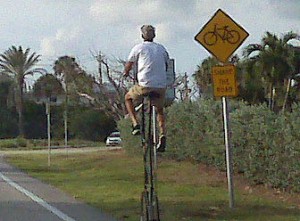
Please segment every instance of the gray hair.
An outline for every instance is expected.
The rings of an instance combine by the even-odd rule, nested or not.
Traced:
[[[144,25],[141,27],[142,37],[145,40],[151,40],[149,41],[153,40],[154,36],[155,38],[155,28],[151,25]]]

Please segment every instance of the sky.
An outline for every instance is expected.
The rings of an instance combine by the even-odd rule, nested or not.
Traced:
[[[117,58],[126,59],[132,47],[136,44],[141,42],[140,27],[144,24],[152,24],[156,29],[156,36],[155,41],[164,45],[168,51],[171,58],[175,59],[175,72],[192,74],[203,60],[211,55],[204,47],[194,40],[195,36],[211,18],[217,10],[221,9],[248,32],[249,36],[236,51],[239,55],[246,45],[260,42],[266,31],[277,34],[279,37],[288,32],[293,31],[300,34],[300,0],[161,0],[25,0],[2,0],[0,10],[0,53],[2,53],[13,45],[31,49],[31,51],[41,55],[40,66],[46,68],[51,71],[51,67],[57,58],[64,55],[74,56],[79,63],[90,73],[97,73],[97,63],[92,54],[100,51],[112,59]],[[295,42],[296,46],[300,46],[299,42]]]

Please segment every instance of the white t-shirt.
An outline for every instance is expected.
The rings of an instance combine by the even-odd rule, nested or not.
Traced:
[[[165,48],[160,44],[153,42],[146,41],[133,47],[129,55],[128,60],[130,62],[137,62],[138,71],[137,76],[139,85],[145,87],[166,88],[167,82],[166,77],[167,63],[169,59],[169,56]]]

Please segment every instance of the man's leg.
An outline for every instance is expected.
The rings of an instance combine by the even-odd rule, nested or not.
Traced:
[[[128,92],[125,96],[125,105],[127,109],[129,115],[131,119],[133,126],[139,125],[138,124],[138,123],[136,115],[134,108],[133,102],[131,97],[129,93]]]
[[[159,141],[157,149],[157,152],[165,152],[166,144],[166,133],[165,118],[163,108],[157,108],[157,119],[159,126],[159,133],[160,131]]]
[[[133,103],[133,100],[137,100],[139,97],[140,91],[139,93],[140,87],[136,85],[134,86],[133,86],[125,96],[125,105],[127,109],[129,115],[131,119],[133,127],[132,128],[132,135],[136,135],[140,134],[140,126],[137,119]]]
[[[163,108],[156,108],[157,110],[157,119],[159,127],[160,136],[166,135],[165,119],[164,112]]]

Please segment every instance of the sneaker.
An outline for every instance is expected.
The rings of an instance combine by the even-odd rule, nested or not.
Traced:
[[[132,131],[132,135],[139,135],[140,133],[140,125],[135,125],[137,126],[133,126]]]
[[[165,152],[166,144],[166,137],[163,135],[162,135],[159,140],[159,142],[157,148],[157,152]]]

